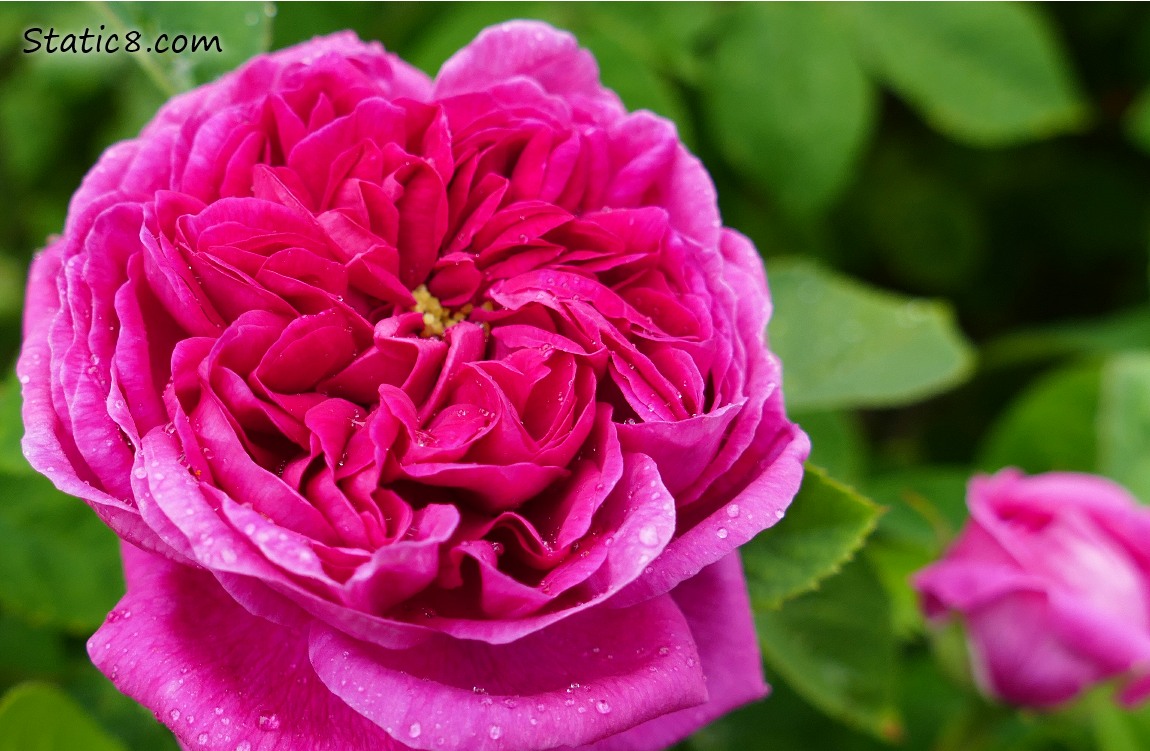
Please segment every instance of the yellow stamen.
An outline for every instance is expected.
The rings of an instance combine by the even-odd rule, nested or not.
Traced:
[[[421,285],[412,291],[413,296],[416,302],[412,310],[422,314],[424,327],[420,335],[425,338],[434,337],[442,337],[448,328],[465,320],[474,309],[472,303],[467,303],[457,310],[453,312],[443,306],[437,298],[431,294],[426,285]],[[485,310],[492,310],[494,306],[487,300],[480,307]],[[484,331],[488,331],[488,326],[483,324]]]

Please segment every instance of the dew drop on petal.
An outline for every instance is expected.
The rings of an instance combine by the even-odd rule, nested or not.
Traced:
[[[738,518],[740,511],[739,505],[733,503],[727,506],[726,510],[728,517],[733,518]]]
[[[639,533],[640,542],[645,545],[652,546],[657,545],[659,536],[657,529],[652,525],[647,525],[642,527]]]
[[[496,740],[502,737],[502,730],[500,726],[496,725],[492,725],[489,730],[489,735],[491,739]]]
[[[728,536],[728,531],[724,528],[719,528],[717,531],[717,536],[721,539],[726,539]]]
[[[776,519],[782,519],[784,515],[785,512],[781,509],[776,509],[774,512]]]
[[[600,699],[596,703],[596,710],[601,714],[607,714],[611,711],[611,707],[609,703],[605,700]]]
[[[177,709],[173,709],[169,712],[169,716],[173,722],[178,721],[181,715],[180,711]]]
[[[420,723],[416,722],[411,724],[408,733],[409,737],[414,739],[419,737],[421,734],[421,727]]]

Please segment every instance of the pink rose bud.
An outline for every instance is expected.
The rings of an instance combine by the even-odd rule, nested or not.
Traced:
[[[445,64],[435,80],[347,32],[256,58],[229,76],[171,100],[136,139],[110,147],[73,197],[63,235],[38,256],[31,271],[19,372],[24,388],[27,456],[63,490],[84,498],[123,539],[128,594],[89,643],[90,656],[120,690],[150,707],[186,747],[211,751],[513,750],[596,745],[602,749],[656,749],[670,745],[712,719],[766,693],[738,547],[780,518],[797,490],[810,443],[783,411],[780,365],[763,340],[770,303],[761,261],[748,239],[722,226],[711,180],[665,119],[625,109],[572,36],[540,23],[514,22],[487,30]]]
[[[937,620],[957,612],[966,622],[974,673],[983,690],[1008,702],[1035,707],[1050,707],[1068,701],[1099,681],[1117,677],[1122,687],[1119,697],[1123,705],[1136,705],[1150,694],[1150,511],[1114,482],[1086,474],[1052,473],[1028,477],[1010,468],[990,477],[975,477],[967,492],[971,520],[945,556],[913,577],[927,616]]]

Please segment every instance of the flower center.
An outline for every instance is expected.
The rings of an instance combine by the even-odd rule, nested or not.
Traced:
[[[420,334],[422,338],[442,337],[445,331],[452,326],[465,320],[474,309],[472,304],[468,303],[453,311],[443,306],[437,298],[431,294],[426,285],[421,284],[411,292],[416,302],[411,310],[422,314],[424,327]],[[491,310],[490,302],[484,303],[481,307]],[[485,332],[488,326],[484,325]]]

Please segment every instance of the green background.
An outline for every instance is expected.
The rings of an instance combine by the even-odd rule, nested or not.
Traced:
[[[971,686],[959,630],[926,628],[906,579],[938,554],[964,521],[964,485],[971,473],[1015,465],[1031,472],[1061,469],[1104,473],[1150,501],[1150,11],[1140,4],[484,4],[245,3],[188,5],[0,3],[0,356],[9,372],[18,347],[24,274],[31,255],[62,227],[70,195],[107,144],[134,135],[170,94],[210,80],[254,54],[348,27],[431,72],[484,26],[515,17],[540,17],[577,34],[627,105],[670,117],[716,181],[725,222],[751,236],[766,260],[776,309],[769,336],[785,365],[788,406],[814,440],[813,464],[792,515],[748,546],[745,557],[772,697],[699,732],[684,748],[708,749],[1096,749],[1118,751],[1150,747],[1150,716],[1114,710],[1105,687],[1060,712],[1039,716],[987,702]],[[0,751],[173,750],[176,744],[148,712],[121,696],[89,664],[82,644],[122,592],[115,539],[80,502],[60,496],[26,467],[19,453],[19,396],[10,377],[0,394]],[[24,54],[26,28],[76,33],[105,28],[220,36],[222,54]]]

